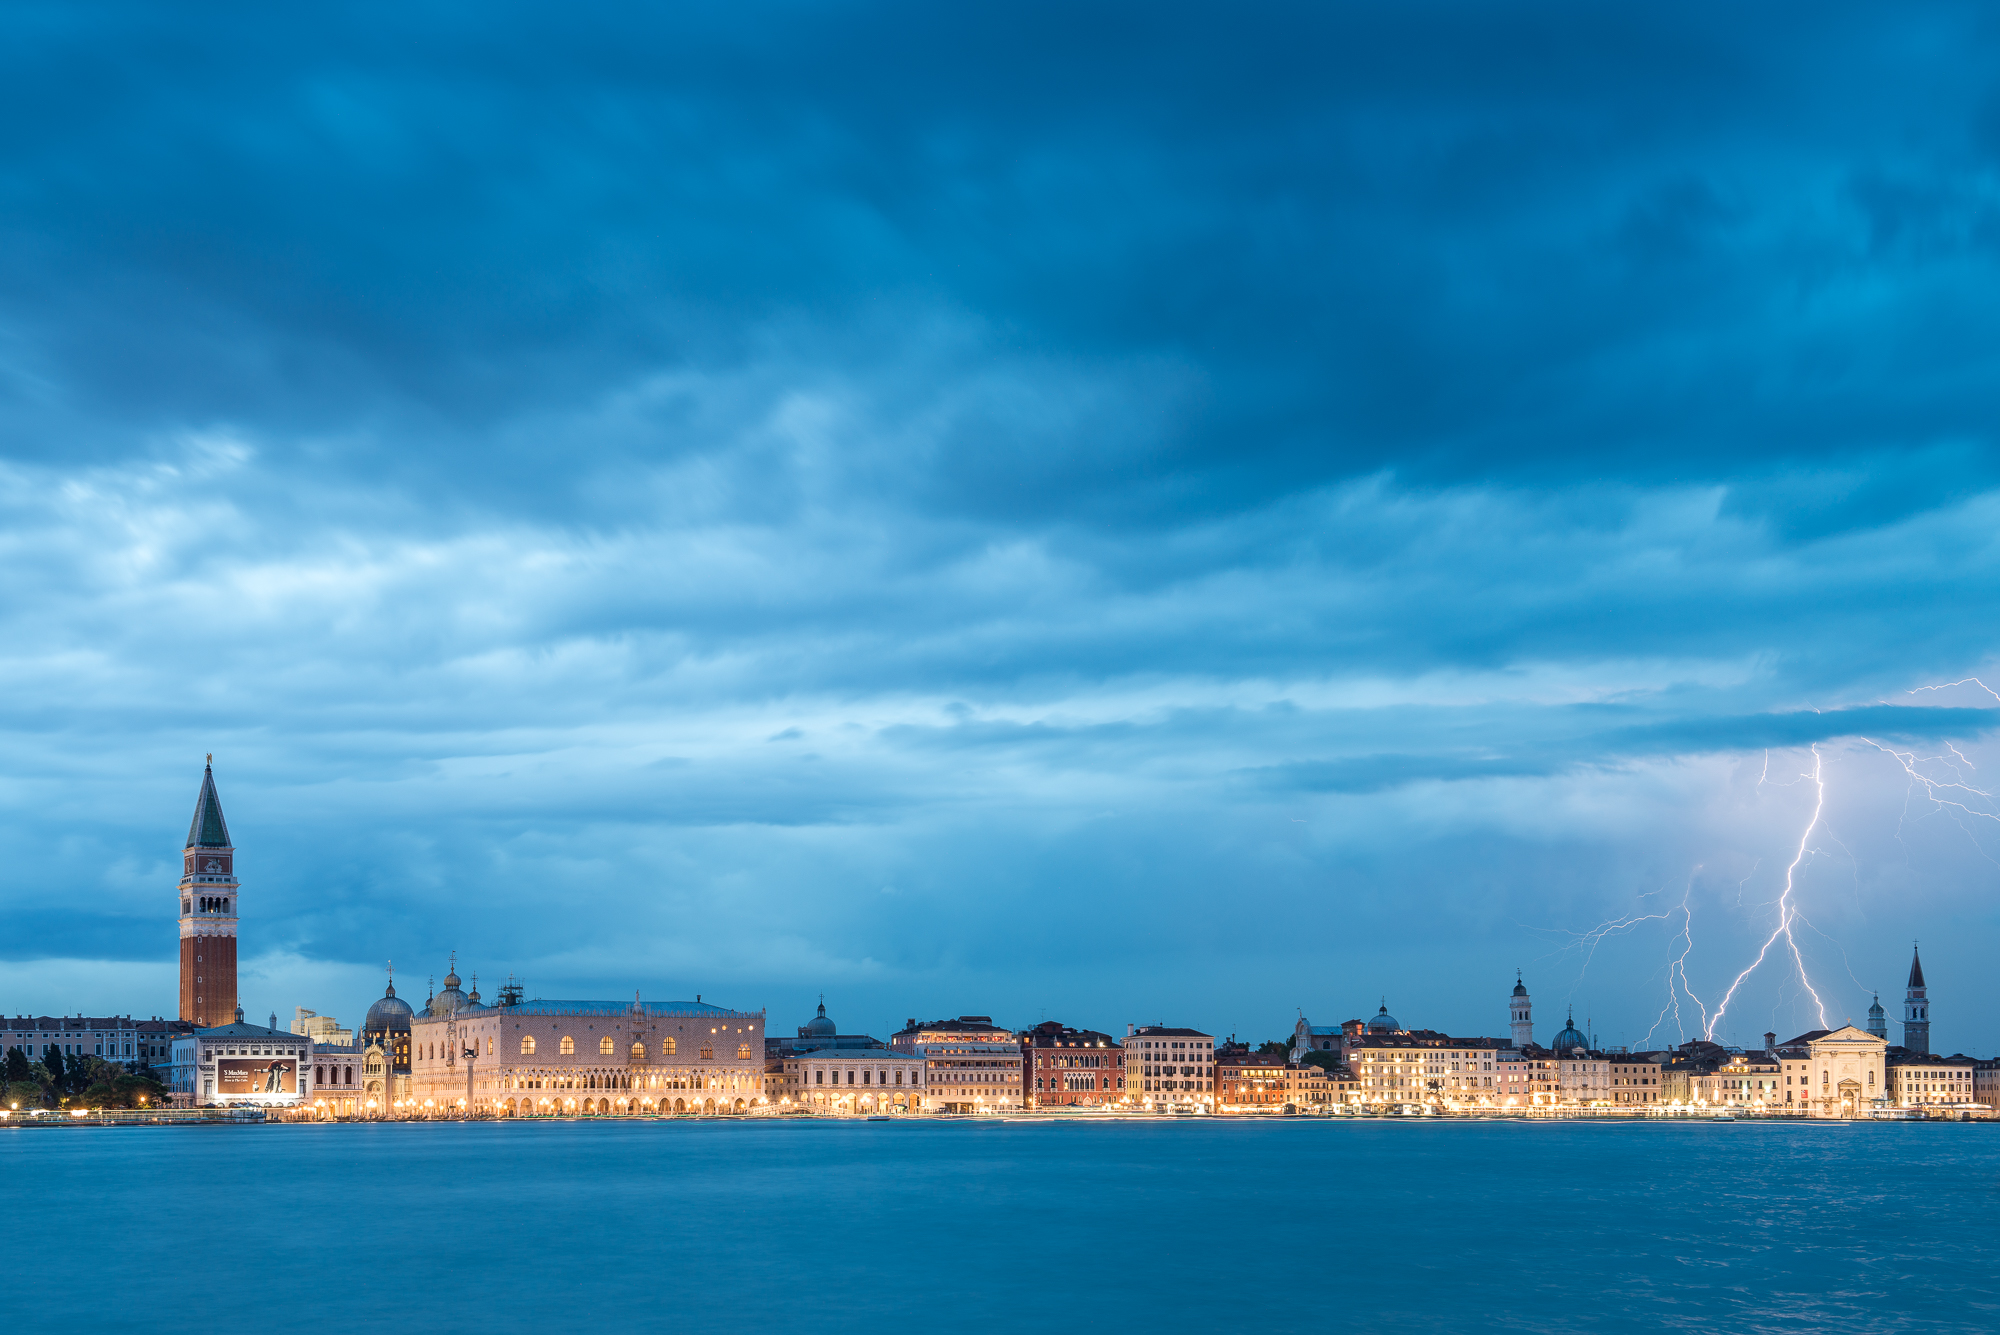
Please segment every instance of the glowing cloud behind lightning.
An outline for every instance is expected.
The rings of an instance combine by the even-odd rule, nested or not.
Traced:
[[[1810,777],[1816,786],[1816,799],[1812,817],[1802,834],[1795,856],[1786,869],[1784,889],[1780,896],[1778,926],[1764,943],[1755,960],[1738,975],[1707,1022],[1703,1036],[1711,1041],[1735,993],[1746,978],[1760,966],[1780,936],[1785,939],[1806,991],[1812,996],[1822,1028],[1829,1027],[1824,1003],[1810,981],[1792,930],[1796,911],[1793,900],[1797,870],[1803,861],[1813,832],[1819,824],[1824,809],[1825,787],[1823,776],[1823,758],[1816,743],[1812,748],[1815,764]]]

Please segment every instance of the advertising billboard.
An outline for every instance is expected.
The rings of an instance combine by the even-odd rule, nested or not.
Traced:
[[[260,1058],[256,1059],[218,1059],[218,1091],[223,1097],[296,1095],[298,1091],[297,1062],[291,1059]]]

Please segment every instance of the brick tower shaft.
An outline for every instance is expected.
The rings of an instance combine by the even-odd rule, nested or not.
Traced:
[[[234,875],[234,853],[213,780],[210,755],[184,851],[183,874],[179,884],[180,985],[179,1017],[204,1028],[231,1022],[238,1002],[237,973],[238,883]]]

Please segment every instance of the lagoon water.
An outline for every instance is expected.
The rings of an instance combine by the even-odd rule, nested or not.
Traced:
[[[1295,1119],[1234,1122],[666,1122],[37,1129],[0,1131],[0,1252],[11,1264],[3,1302],[12,1328],[305,1329],[488,1332],[610,1330],[1075,1330],[1140,1322],[1153,1330],[1418,1332],[1469,1326],[1526,1331],[1992,1331],[2000,1328],[2000,1125],[1326,1121]]]

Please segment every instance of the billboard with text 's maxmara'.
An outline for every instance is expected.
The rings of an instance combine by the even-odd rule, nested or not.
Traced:
[[[218,1060],[218,1092],[224,1096],[297,1094],[298,1090],[296,1061],[288,1059]]]

